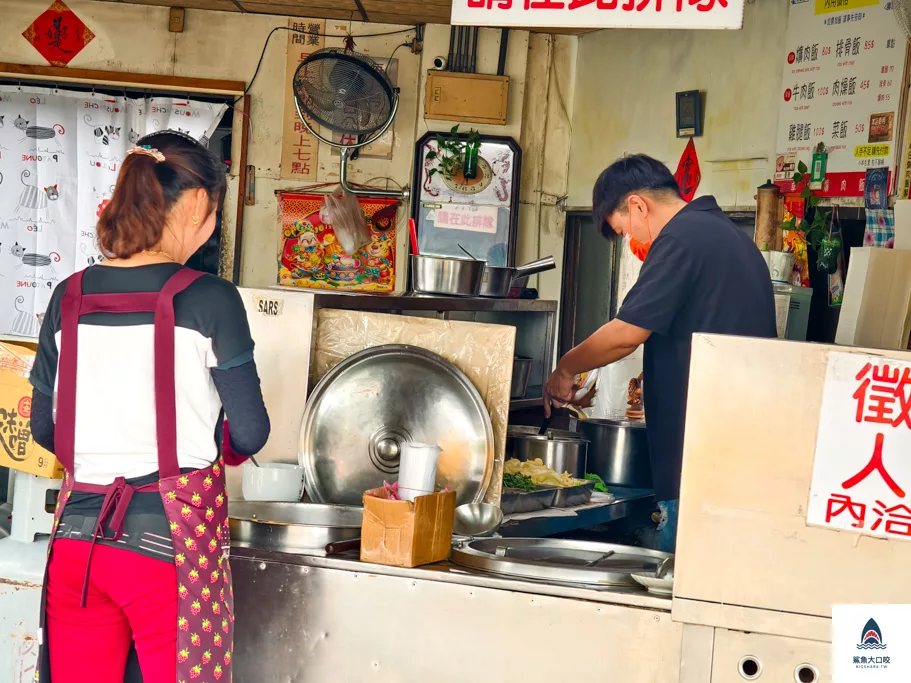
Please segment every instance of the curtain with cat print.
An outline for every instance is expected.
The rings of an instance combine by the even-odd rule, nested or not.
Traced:
[[[36,337],[53,289],[65,277],[100,260],[94,231],[99,213],[111,196],[120,166],[127,152],[142,135],[165,129],[179,130],[207,143],[228,106],[169,97],[137,99],[54,89],[0,86],[0,336]]]

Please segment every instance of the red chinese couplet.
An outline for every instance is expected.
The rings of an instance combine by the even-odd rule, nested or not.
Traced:
[[[61,0],[56,1],[21,34],[52,66],[65,66],[82,51],[85,46],[94,38],[94,34],[70,8]]]
[[[679,162],[675,175],[682,197],[687,202],[692,201],[701,179],[701,172],[699,166],[698,159],[693,139],[691,137]]]

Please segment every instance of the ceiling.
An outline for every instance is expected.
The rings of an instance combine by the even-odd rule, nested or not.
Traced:
[[[449,24],[452,0],[180,0],[179,6],[192,9],[279,15],[399,24],[404,25],[422,23]],[[178,4],[175,0],[106,0],[133,4],[171,6]],[[554,29],[530,29],[542,32],[575,34],[588,32],[588,30]]]

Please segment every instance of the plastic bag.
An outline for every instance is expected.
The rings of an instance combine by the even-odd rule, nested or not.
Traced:
[[[325,224],[331,225],[341,247],[347,255],[352,256],[361,248],[370,243],[371,238],[364,212],[356,196],[346,191],[339,185],[332,192],[325,195],[320,214],[321,221]]]

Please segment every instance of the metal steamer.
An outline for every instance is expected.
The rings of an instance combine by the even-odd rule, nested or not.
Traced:
[[[352,51],[338,48],[326,48],[308,55],[297,68],[292,83],[295,107],[301,120],[310,133],[320,141],[340,151],[339,183],[346,192],[363,197],[391,198],[407,201],[411,193],[406,189],[394,191],[354,188],[348,184],[347,167],[349,159],[356,158],[356,151],[380,138],[393,122],[399,103],[399,89],[393,86],[384,70],[370,58]],[[343,144],[322,136],[311,124],[311,120],[336,133],[356,138],[356,143]]]

